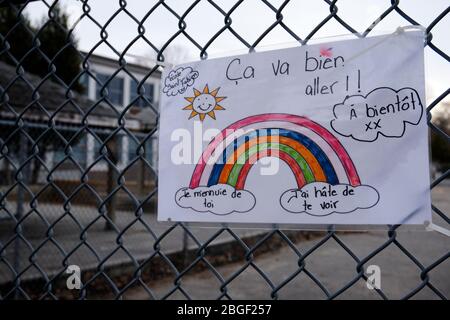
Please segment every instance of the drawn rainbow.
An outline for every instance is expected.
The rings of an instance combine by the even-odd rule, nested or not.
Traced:
[[[244,189],[246,180],[252,166],[260,159],[264,157],[277,157],[290,167],[294,175],[299,189],[310,182],[326,182],[333,185],[341,183],[347,183],[353,186],[361,185],[358,174],[352,160],[338,139],[325,128],[317,123],[305,117],[296,115],[276,113],[269,113],[247,117],[232,124],[220,132],[207,146],[195,167],[190,183],[190,189],[203,185],[229,184],[237,189]]]

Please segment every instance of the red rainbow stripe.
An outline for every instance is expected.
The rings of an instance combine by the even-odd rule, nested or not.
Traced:
[[[361,184],[358,174],[352,160],[345,149],[336,137],[323,127],[317,123],[305,117],[295,115],[279,113],[270,113],[247,117],[236,122],[221,131],[206,148],[195,167],[190,183],[190,188],[192,189],[199,186],[202,174],[209,159],[216,148],[234,131],[253,124],[261,122],[278,121],[286,121],[310,129],[321,137],[327,142],[337,155],[343,166],[349,181],[352,186],[356,186]]]

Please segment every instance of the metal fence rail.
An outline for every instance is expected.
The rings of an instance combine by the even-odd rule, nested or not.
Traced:
[[[8,82],[0,85],[0,111],[10,115],[10,119],[2,119],[1,130],[8,128],[7,134],[0,135],[0,163],[11,168],[12,179],[0,184],[0,299],[29,299],[88,298],[91,292],[100,292],[109,298],[123,298],[129,291],[139,287],[147,293],[149,298],[193,297],[185,287],[183,279],[197,269],[209,270],[219,284],[213,298],[234,298],[227,288],[250,268],[259,274],[271,292],[269,298],[277,299],[284,287],[301,274],[306,275],[323,293],[324,298],[337,298],[362,279],[366,281],[365,267],[371,260],[389,247],[395,246],[417,269],[417,284],[402,297],[410,299],[426,287],[438,298],[446,299],[445,295],[433,281],[432,273],[438,266],[448,263],[449,251],[432,261],[422,262],[398,240],[400,225],[388,226],[382,243],[368,255],[358,255],[341,238],[332,225],[327,231],[314,235],[321,238],[310,248],[304,251],[296,240],[296,234],[274,228],[249,242],[243,239],[242,233],[232,228],[224,227],[206,235],[199,235],[187,225],[180,223],[169,226],[156,226],[146,212],[157,196],[157,171],[154,164],[145,155],[146,142],[157,134],[157,127],[149,127],[144,130],[135,130],[129,127],[131,103],[117,110],[106,87],[121,72],[138,82],[138,99],[143,99],[157,120],[159,107],[140,88],[146,79],[161,71],[157,63],[148,68],[145,79],[138,80],[130,67],[127,57],[134,43],[144,41],[155,54],[158,61],[163,62],[165,50],[176,40],[181,39],[196,49],[199,57],[205,59],[218,38],[226,32],[235,38],[250,51],[254,51],[275,28],[282,28],[300,45],[305,45],[323,28],[333,20],[358,37],[366,37],[382,21],[394,15],[402,18],[405,24],[420,25],[413,17],[403,10],[400,1],[393,0],[380,16],[363,31],[354,30],[351,21],[344,21],[339,12],[339,1],[323,0],[321,4],[329,9],[329,13],[311,30],[302,30],[302,36],[296,33],[284,19],[290,0],[275,5],[275,1],[262,0],[259,5],[273,12],[273,23],[252,42],[238,33],[233,24],[233,17],[245,1],[235,1],[231,7],[219,1],[194,1],[181,13],[173,9],[170,1],[156,1],[141,19],[135,17],[124,0],[118,1],[118,9],[105,23],[99,22],[91,9],[92,1],[82,0],[73,3],[81,7],[82,13],[77,21],[89,21],[100,35],[100,40],[86,53],[78,52],[82,68],[75,81],[67,82],[61,78],[54,62],[65,50],[76,47],[72,29],[67,31],[66,44],[53,56],[48,56],[41,48],[41,30],[32,29],[25,21],[24,10],[32,4],[38,2],[47,8],[48,15],[43,26],[54,24],[60,28],[66,28],[54,15],[59,1],[12,1],[0,0],[0,9],[8,8],[14,15],[15,23],[9,30],[0,33],[0,59],[12,65],[14,71]],[[308,262],[311,256],[329,241],[335,241],[354,262],[353,276],[337,290],[330,290],[309,267]],[[296,258],[294,270],[280,281],[273,281],[267,273],[257,265],[256,256],[274,238],[291,249]],[[222,26],[205,43],[189,33],[187,18],[200,4],[209,6],[223,16]],[[211,247],[224,236],[232,238],[241,251],[241,259],[232,274],[226,276],[221,274],[216,263],[226,253],[211,255]],[[143,26],[159,11],[163,10],[178,20],[178,31],[166,35],[166,43],[157,45]],[[98,46],[107,46],[115,55],[117,69],[106,82],[101,82],[92,71],[89,61]],[[119,15],[126,15],[136,27],[136,33],[123,50],[116,49],[108,33],[108,27]],[[72,291],[65,289],[66,269],[81,256],[89,257],[84,260],[89,271],[84,274],[81,290]],[[81,165],[73,150],[78,136],[90,134],[99,146],[91,163]],[[441,57],[443,63],[450,63],[449,53],[433,44],[433,29],[445,19],[450,19],[450,5],[426,26],[427,35],[426,44],[433,54]],[[100,87],[100,98],[84,102],[74,91],[77,81],[86,76],[92,78]],[[24,65],[27,58],[37,55],[49,70],[38,82],[31,80]],[[63,157],[50,165],[40,151],[49,136],[64,147]],[[127,162],[118,164],[115,140],[118,136],[133,140],[135,145]],[[19,30],[27,35],[32,43],[23,56],[16,56],[10,42],[13,33]],[[102,189],[92,181],[94,167],[102,163],[114,177],[108,189]],[[50,109],[41,91],[49,80],[63,89],[57,106]],[[115,118],[114,126],[100,129],[90,123],[92,115],[101,108],[107,109]],[[450,143],[450,137],[440,128],[431,122],[431,111],[450,94],[450,87],[427,106],[429,128]],[[150,181],[141,193],[129,178],[131,170],[138,165],[148,173]],[[56,174],[66,162],[77,174],[77,182],[68,187],[55,179]],[[17,109],[11,93],[17,82],[21,82],[30,98],[22,109]],[[79,121],[67,132],[59,117],[68,105],[79,115]],[[171,279],[171,286],[162,296],[154,293],[153,282],[156,272]],[[184,253],[182,262],[167,243],[176,232]],[[30,180],[30,171],[38,164],[44,173],[43,182],[34,184]],[[111,215],[117,199],[125,199],[129,214]],[[450,225],[449,215],[433,204],[433,212],[446,226]],[[447,167],[432,183],[431,190],[449,178],[450,171]],[[99,224],[105,224],[109,237],[92,237],[92,233],[99,234]],[[118,273],[113,271],[111,265],[123,265],[125,260],[128,266]],[[30,112],[42,114],[39,124],[30,118]],[[381,288],[376,293],[385,300],[390,297]],[[130,229],[143,237],[131,240]],[[82,207],[83,199],[91,200],[91,207]],[[30,232],[30,224],[40,228],[38,232]],[[47,262],[52,259],[57,263],[50,270]],[[137,249],[143,240],[150,248]],[[104,241],[103,248],[95,241]]]

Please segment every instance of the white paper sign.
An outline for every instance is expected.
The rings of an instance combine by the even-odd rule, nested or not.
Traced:
[[[421,224],[431,218],[428,146],[424,86],[423,33],[419,31],[403,32],[396,34],[313,45],[202,61],[176,66],[164,72],[162,79],[159,156],[158,219],[162,221],[216,222],[289,224]]]

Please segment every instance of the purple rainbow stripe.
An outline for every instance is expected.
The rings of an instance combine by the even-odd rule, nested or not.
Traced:
[[[209,158],[220,143],[226,139],[226,137],[236,130],[259,122],[276,121],[284,121],[308,128],[323,138],[327,142],[337,155],[341,162],[347,175],[349,182],[353,187],[361,184],[358,174],[352,160],[345,149],[336,137],[323,127],[317,123],[305,117],[287,114],[277,113],[270,113],[247,117],[236,122],[221,131],[206,148],[195,167],[190,183],[190,188],[192,189],[198,187],[204,170]]]

